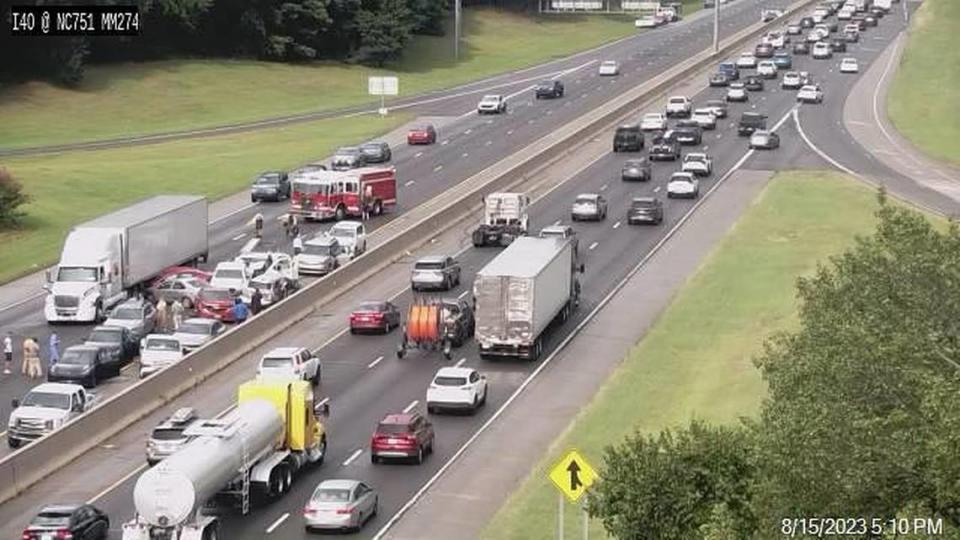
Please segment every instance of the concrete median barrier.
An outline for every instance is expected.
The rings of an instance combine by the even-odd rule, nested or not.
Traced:
[[[784,22],[783,18],[769,23],[758,23],[725,40],[719,52],[701,52],[642,85],[635,87],[591,112],[574,120],[377,229],[370,237],[371,248],[360,258],[312,284],[184,358],[181,362],[123,390],[81,417],[42,439],[0,460],[0,502],[8,500],[89,450],[203,381],[310,314],[319,306],[331,301],[443,232],[455,226],[479,207],[483,195],[522,183],[535,175],[537,171],[574,151],[579,146],[636,111],[638,107],[655,99],[679,82],[735,51],[767,30]],[[791,7],[784,17],[790,16],[817,0],[805,0]]]

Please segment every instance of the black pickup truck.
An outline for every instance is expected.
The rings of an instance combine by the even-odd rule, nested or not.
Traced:
[[[681,152],[680,143],[677,138],[677,133],[673,130],[669,130],[660,135],[656,136],[649,151],[649,160],[667,160],[674,161],[680,158]]]
[[[767,116],[763,114],[751,112],[744,112],[741,116],[738,125],[738,136],[750,136],[754,131],[759,130],[766,129]]]

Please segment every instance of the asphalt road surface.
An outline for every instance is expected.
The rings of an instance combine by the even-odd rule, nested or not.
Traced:
[[[354,336],[342,333],[323,344],[311,329],[319,320],[307,319],[273,341],[315,347],[324,363],[322,393],[331,399],[332,414],[327,424],[331,436],[327,464],[300,477],[289,495],[244,517],[226,512],[223,531],[228,539],[306,537],[299,512],[314,486],[323,478],[362,478],[380,491],[380,513],[359,536],[368,538],[421,486],[517,387],[536,363],[479,361],[473,342],[455,351],[453,363],[479,367],[491,382],[488,406],[475,416],[435,417],[436,452],[421,465],[371,465],[367,451],[371,432],[383,414],[421,405],[427,385],[438,367],[450,364],[437,354],[414,354],[400,361],[393,355],[399,336]],[[569,220],[569,205],[579,192],[602,193],[610,203],[607,221],[575,224],[587,269],[583,282],[583,303],[575,318],[550,332],[545,348],[549,352],[692,205],[694,201],[665,199],[665,185],[670,173],[680,168],[678,163],[655,163],[654,180],[648,183],[623,183],[619,177],[620,167],[629,154],[605,154],[537,201],[532,210],[532,228]],[[770,80],[765,91],[751,94],[748,104],[731,104],[730,115],[714,132],[706,132],[701,148],[714,158],[714,176],[701,181],[701,193],[705,193],[717,179],[735,167],[783,169],[782,160],[808,159],[790,128],[791,112],[796,106],[795,92],[782,90]],[[117,484],[95,495],[74,485],[72,493],[58,488],[55,478],[0,509],[0,522],[22,524],[34,506],[70,493],[91,498],[113,518],[115,538],[119,538],[119,524],[133,516],[132,493],[136,473],[121,478],[142,456],[143,433],[129,433],[82,474],[117,479]],[[461,132],[461,137],[490,137],[492,147],[501,143],[498,156],[506,152],[503,121],[511,122],[509,129],[520,130],[566,113],[563,101],[577,101],[579,93],[572,90],[564,100],[515,107],[507,118],[471,119],[472,133]],[[748,152],[745,138],[738,137],[732,125],[745,109],[763,112],[784,131],[781,150]],[[631,196],[654,195],[664,199],[666,220],[660,227],[626,226],[624,216]],[[809,71],[824,85],[829,100],[843,100],[837,56],[829,61],[796,56],[794,69]],[[232,387],[211,379],[198,392],[197,402],[205,415],[221,411],[232,403]],[[450,294],[466,295],[474,273],[496,254],[497,250],[467,248],[458,256],[464,269],[463,286]],[[628,66],[621,80],[598,80],[591,71],[582,76],[607,97],[625,82],[632,69]],[[888,16],[865,35],[892,38],[904,24]],[[239,380],[250,374],[256,359],[253,354],[228,369]],[[705,89],[693,97],[695,104],[723,94],[723,89]],[[851,51],[866,65],[876,54],[853,45]],[[411,296],[405,288],[394,300],[404,310]],[[818,106],[803,106],[804,114],[817,114]],[[459,148],[472,154],[476,143]],[[416,159],[400,157],[401,165],[406,158],[415,169]],[[370,291],[383,289],[372,282]]]
[[[681,60],[708,47],[711,42],[712,20],[709,13],[700,12],[679,23],[638,35],[592,52],[492,80],[497,92],[509,96],[509,114],[496,116],[475,115],[476,102],[489,86],[477,85],[474,91],[453,92],[413,108],[420,116],[443,117],[437,145],[408,147],[404,144],[394,148],[394,164],[398,172],[399,207],[392,215],[370,222],[369,227],[373,229],[490,165],[513,151],[603,103],[627,89],[660,73]],[[249,221],[258,210],[264,213],[268,227],[260,249],[274,247],[284,250],[289,248],[276,219],[286,211],[287,205],[267,203],[251,206],[215,223],[210,230],[210,267],[236,256],[250,237]],[[43,318],[41,296],[0,312],[0,330],[14,332],[20,342],[23,336],[37,336],[44,344],[50,330]],[[784,6],[786,1],[741,0],[723,7],[722,34],[729,35],[755,22],[760,6]],[[0,422],[5,426],[10,410],[10,400],[26,393],[33,382],[17,374],[0,378]],[[566,95],[563,99],[538,101],[533,98],[531,87],[540,77],[559,75],[566,85]],[[91,329],[89,325],[57,326],[61,339],[61,350],[83,341]],[[131,366],[118,378],[105,382],[96,391],[104,398],[136,380],[136,366]],[[621,62],[622,73],[619,77],[602,78],[597,75],[597,62],[614,58]],[[329,226],[325,224],[306,225],[306,232],[314,232]],[[0,445],[0,457],[7,452],[6,445]]]

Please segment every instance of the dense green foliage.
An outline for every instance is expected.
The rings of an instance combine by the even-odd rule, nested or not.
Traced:
[[[13,38],[6,32],[0,32],[0,77],[16,80],[43,78],[69,85],[82,81],[84,65],[88,62],[136,61],[187,55],[235,56],[284,61],[300,61],[324,58],[345,58],[382,65],[386,60],[398,58],[414,33],[441,34],[448,0],[138,0],[141,16],[141,35],[137,37]],[[36,4],[71,4],[66,0],[32,0]],[[1,0],[0,12],[9,17],[10,0]],[[100,0],[100,4],[127,4],[129,0]]]
[[[883,519],[898,517],[942,519],[949,536],[956,537],[960,518],[960,469],[955,458],[960,452],[960,237],[956,225],[941,233],[917,213],[887,204],[882,195],[876,232],[798,283],[799,329],[771,337],[756,362],[769,388],[758,419],[728,431],[694,423],[689,429],[652,436],[637,435],[606,451],[603,476],[591,499],[591,513],[602,519],[607,530],[618,538],[779,538],[782,518],[806,516],[860,516]]]
[[[18,225],[24,214],[19,208],[28,201],[28,197],[24,192],[20,183],[15,180],[12,175],[6,168],[0,167],[0,229],[10,228]]]

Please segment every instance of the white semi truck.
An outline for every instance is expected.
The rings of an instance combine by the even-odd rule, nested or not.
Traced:
[[[554,320],[565,321],[578,304],[580,287],[578,274],[585,270],[579,262],[572,238],[550,237],[520,237],[476,274],[473,291],[475,304],[476,330],[475,338],[478,343],[481,357],[508,356],[534,360],[540,357],[543,347],[543,334]]]
[[[103,320],[108,310],[168,267],[206,259],[208,251],[208,205],[205,197],[191,195],[159,195],[75,227],[67,235],[58,266],[47,273],[46,295],[44,312],[47,322],[94,322]]]
[[[492,193],[484,197],[484,208],[483,221],[472,234],[472,242],[475,247],[492,246],[507,246],[517,237],[526,235],[528,231],[528,217],[529,197],[521,193]]]
[[[328,413],[326,406],[315,406],[311,383],[296,380],[278,381],[254,380],[239,386],[237,407],[221,419],[197,421],[183,432],[191,441],[139,477],[134,489],[135,518],[123,525],[122,540],[218,540],[222,538],[217,516],[203,513],[208,502],[225,499],[235,503],[245,515],[254,501],[280,497],[290,490],[295,475],[309,466],[322,464],[327,448],[326,432],[317,417]]]

